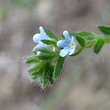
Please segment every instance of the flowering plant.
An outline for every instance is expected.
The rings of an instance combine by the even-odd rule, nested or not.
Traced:
[[[37,44],[33,49],[33,51],[31,55],[30,55],[25,58],[25,63],[30,64],[30,66],[28,70],[29,74],[33,80],[34,80],[41,85],[42,88],[44,88],[48,85],[46,84],[53,84],[55,79],[57,78],[62,68],[66,56],[75,56],[79,54],[83,49],[93,47],[93,51],[97,54],[99,53],[102,47],[105,43],[110,43],[110,27],[106,26],[97,26],[99,30],[104,34],[102,35],[98,35],[90,32],[84,31],[78,31],[70,33],[67,33],[69,32],[65,30],[61,36],[62,36],[63,40],[58,40],[58,39],[54,33],[49,30],[45,29],[42,28],[44,27],[39,26],[40,33],[35,34],[33,37],[33,41],[37,43]]]

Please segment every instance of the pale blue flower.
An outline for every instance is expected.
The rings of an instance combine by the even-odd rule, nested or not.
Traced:
[[[57,46],[61,48],[64,48],[60,50],[60,55],[61,57],[65,57],[67,54],[72,55],[74,52],[77,45],[76,42],[77,41],[73,38],[75,37],[70,37],[69,33],[67,32],[69,31],[64,31],[63,34],[65,38],[65,40],[60,40],[57,42]]]
[[[39,48],[47,46],[47,45],[41,42],[41,41],[33,48],[33,52],[34,51]],[[37,51],[37,56],[42,55],[43,55],[43,53],[39,51]]]
[[[40,32],[40,34],[38,33],[33,36],[33,41],[37,43],[38,43],[42,40],[49,39],[49,38],[46,34],[43,28],[43,27],[40,26],[39,28]]]
[[[43,40],[49,39],[49,38],[46,34],[43,28],[44,27],[39,26],[41,27],[39,27],[40,33],[35,34],[33,37],[33,41],[37,43],[38,43],[33,49],[34,52],[37,48],[48,46],[40,41]],[[41,51],[41,54],[38,50],[37,55],[41,55],[42,53]]]

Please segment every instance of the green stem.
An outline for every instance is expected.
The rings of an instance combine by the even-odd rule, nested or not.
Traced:
[[[104,42],[106,43],[110,43],[110,36],[108,35],[105,36],[105,35],[101,36],[98,36],[96,39],[88,41],[86,47],[87,48],[88,48],[92,47],[97,40],[97,39],[102,38],[103,38]]]
[[[86,48],[89,48],[93,46],[96,41],[96,39],[92,40],[88,42],[87,41]]]
[[[105,43],[110,43],[110,35],[105,35],[107,36],[100,36],[103,37]]]

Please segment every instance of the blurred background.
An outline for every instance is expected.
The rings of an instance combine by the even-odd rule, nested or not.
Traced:
[[[42,90],[39,85],[31,81],[26,70],[28,67],[28,65],[24,64],[24,57],[31,53],[33,48],[36,44],[32,40],[32,36],[39,31],[38,27],[42,26],[54,32],[60,39],[60,35],[62,34],[63,30],[67,30],[70,32],[78,30],[85,30],[93,32],[97,34],[101,34],[99,30],[95,27],[98,25],[110,25],[110,0],[0,0],[0,110],[110,110],[110,50],[110,44],[104,45],[100,53],[97,55],[93,53],[92,49],[86,49],[79,55],[75,57],[67,57],[63,68],[60,76],[55,82],[53,86],[48,86],[46,89]]]

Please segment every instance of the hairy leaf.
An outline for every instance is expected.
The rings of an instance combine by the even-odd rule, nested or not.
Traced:
[[[65,58],[66,57],[59,57],[56,62],[56,65],[54,69],[53,78],[54,79],[58,76],[62,68]]]
[[[99,39],[98,39],[93,48],[93,50],[97,55],[99,53],[101,49],[104,44],[104,40],[101,38]]]
[[[45,68],[42,75],[43,79],[43,88],[45,88],[48,82],[48,77],[46,69]]]
[[[38,62],[39,60],[36,54],[33,54],[29,55],[29,56],[25,58],[25,63],[29,64]]]
[[[32,79],[42,86],[43,84],[43,80],[41,72],[42,73],[43,73],[43,69],[42,71],[36,74],[36,76],[31,76]]]
[[[87,40],[92,40],[98,37],[97,35],[90,32],[84,31],[77,31],[69,34],[72,36],[79,36],[83,38],[84,40],[89,41]]]
[[[56,39],[54,40],[58,41],[58,39],[54,33],[47,29],[44,29],[47,36],[51,38],[52,39]]]
[[[82,47],[84,48],[86,45],[86,44],[85,40],[81,37],[80,36],[76,36],[76,38],[78,42],[81,46]]]
[[[32,79],[37,81],[38,78],[40,77],[40,79],[42,79],[41,74],[41,72],[37,71],[33,71],[33,74],[30,75]],[[41,84],[42,80],[40,81],[39,79],[38,83],[39,81]]]
[[[42,55],[37,57],[39,58],[37,59],[44,60],[51,60],[56,57],[53,55]]]
[[[41,40],[44,44],[56,46],[54,47],[57,47],[56,42],[57,41],[47,40]]]
[[[28,70],[28,71],[31,75],[33,71],[39,71],[41,69],[42,65],[41,61],[40,63],[38,63],[31,65],[31,66]]]
[[[97,26],[100,31],[106,35],[110,35],[110,27],[108,26]]]
[[[47,73],[48,71],[49,80],[50,84],[53,84],[54,80],[53,81],[53,76],[54,66],[52,65],[50,65],[48,70]]]
[[[57,55],[57,53],[53,51],[54,49],[55,48],[44,47],[40,47],[42,48],[38,48],[37,51],[40,51],[44,53],[55,55]]]

